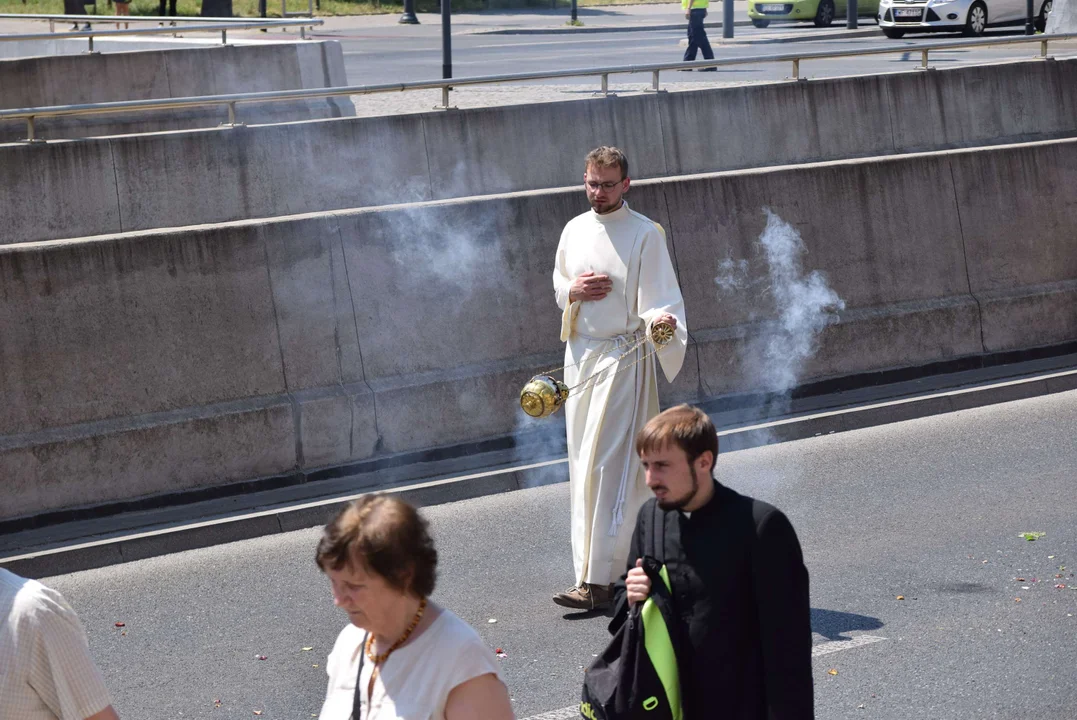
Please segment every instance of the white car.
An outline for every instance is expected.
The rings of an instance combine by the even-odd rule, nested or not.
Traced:
[[[878,22],[884,34],[889,38],[897,39],[909,32],[958,31],[971,36],[981,36],[986,28],[1009,25],[1023,25],[1026,17],[1026,0],[880,0]],[[1034,0],[1035,26],[1042,31],[1052,6],[1052,0]]]

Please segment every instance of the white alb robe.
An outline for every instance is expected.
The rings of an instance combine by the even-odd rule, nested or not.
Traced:
[[[561,339],[567,343],[565,381],[570,388],[599,372],[598,381],[572,391],[565,405],[569,459],[573,557],[577,583],[610,584],[624,572],[636,515],[649,494],[634,444],[635,435],[659,410],[655,357],[670,382],[678,374],[685,356],[687,337],[683,300],[661,227],[624,204],[617,210],[602,216],[590,210],[568,222],[560,239],[553,276],[556,299],[563,311]],[[656,355],[647,356],[650,342],[621,358],[628,346],[649,332],[650,324],[664,312],[678,318],[675,338]],[[601,301],[569,302],[569,290],[574,278],[588,271],[610,276],[613,290]]]

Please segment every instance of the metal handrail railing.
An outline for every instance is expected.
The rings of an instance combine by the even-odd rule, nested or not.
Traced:
[[[229,125],[236,126],[236,106],[241,103],[260,103],[433,89],[442,90],[442,109],[449,109],[449,91],[456,87],[579,77],[601,77],[601,94],[609,94],[608,79],[610,75],[649,73],[652,77],[651,91],[659,91],[659,75],[661,71],[779,62],[792,62],[792,79],[800,82],[807,79],[800,76],[801,61],[919,52],[922,59],[919,69],[929,69],[929,52],[979,47],[1038,43],[1041,47],[1039,58],[1046,59],[1049,41],[1077,40],[1077,33],[995,38],[918,44],[914,48],[907,45],[888,45],[883,47],[851,50],[829,50],[716,59],[693,62],[663,63],[528,73],[507,74],[465,78],[329,88],[320,88],[206,96],[0,110],[0,120],[25,120],[27,127],[27,141],[35,141],[34,122],[36,118],[120,113],[127,111],[154,111],[195,107],[228,106]]]
[[[117,21],[142,22],[175,22],[180,23],[203,22],[249,22],[253,20],[264,22],[282,22],[282,20],[270,18],[217,17],[187,16],[107,15],[37,14],[33,13],[0,13],[0,20],[15,20],[50,21],[50,25],[56,22],[113,22]]]
[[[0,42],[9,41],[25,41],[88,38],[88,52],[94,52],[94,38],[103,38],[161,34],[175,34],[179,28],[175,27],[151,27],[145,28],[102,30],[74,30],[63,32],[7,34],[0,35]],[[296,26],[300,28],[300,39],[306,39],[305,31],[306,27],[321,25],[325,22],[319,19],[295,20],[247,20],[240,21],[228,21],[186,25],[181,29],[185,32],[221,32],[222,44],[227,44],[227,33],[231,30],[258,29],[276,27]],[[114,16],[122,22],[128,16]],[[66,16],[72,18],[78,16]]]

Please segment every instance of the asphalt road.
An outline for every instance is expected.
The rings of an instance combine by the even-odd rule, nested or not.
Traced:
[[[507,35],[461,34],[452,37],[453,77],[463,77],[681,61],[684,49],[680,44],[684,31],[659,31],[582,34]],[[944,34],[915,36],[896,41],[879,35],[847,39],[841,37],[842,29],[833,28],[830,38],[792,43],[773,42],[783,38],[818,35],[820,31],[806,24],[762,30],[738,27],[734,41],[722,43],[720,29],[708,32],[717,58],[845,49],[863,49],[890,46],[900,49],[893,55],[802,62],[801,72],[804,77],[827,77],[912,70],[921,62],[917,47],[925,42],[962,39],[958,35]],[[425,25],[419,28],[400,26],[318,32],[315,37],[342,42],[348,79],[352,84],[372,84],[426,80],[442,78],[442,49],[439,28]],[[722,69],[705,75],[678,73],[664,75],[664,82],[708,80],[717,83],[773,81],[787,79],[792,72],[789,63],[770,63]],[[1038,53],[1038,46],[1002,47],[932,53],[931,64],[939,68],[1031,57]],[[611,83],[649,83],[650,75],[625,75],[612,77]],[[597,82],[592,79],[556,80],[558,84],[578,83],[593,86]],[[1077,48],[1058,45],[1054,55],[1072,54]],[[1015,31],[997,30],[990,35],[1013,36]],[[861,27],[872,28],[872,23],[862,20]]]
[[[1077,459],[1077,393],[1073,392],[722,455],[718,475],[728,485],[774,502],[787,512],[799,532],[811,576],[816,649],[838,649],[824,643],[866,637],[886,639],[814,659],[818,718],[1077,718],[1077,578],[1077,530],[1073,482]],[[328,586],[312,563],[317,530],[307,530],[46,579],[65,594],[81,615],[121,716],[128,719],[219,718],[308,718],[317,713],[325,690],[325,655],[346,619],[332,607]],[[604,617],[565,616],[548,598],[571,583],[566,485],[559,485],[428,508],[441,558],[437,599],[474,625],[491,647],[504,649],[503,667],[519,718],[568,707],[577,699],[581,670],[606,642]],[[1024,530],[1047,533],[1034,543],[1018,537]],[[781,593],[783,579],[775,576],[772,589]]]

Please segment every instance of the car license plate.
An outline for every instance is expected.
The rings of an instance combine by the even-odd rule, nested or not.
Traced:
[[[919,9],[895,9],[894,14],[895,18],[920,20],[922,10]]]
[[[761,12],[768,13],[785,13],[785,6],[782,4],[764,4],[760,6]]]

